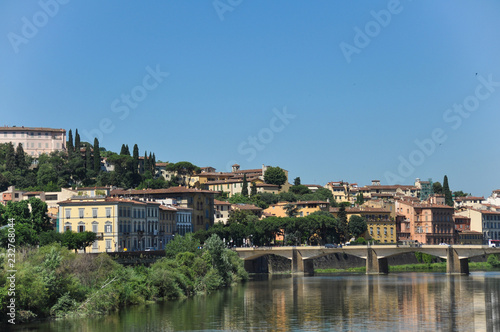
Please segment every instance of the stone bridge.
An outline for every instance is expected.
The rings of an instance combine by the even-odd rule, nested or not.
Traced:
[[[389,271],[387,260],[388,257],[411,252],[420,252],[443,258],[447,260],[447,274],[469,274],[468,258],[490,254],[500,254],[500,249],[479,245],[455,245],[451,246],[441,245],[404,246],[392,245],[357,246],[345,246],[341,248],[327,248],[319,246],[297,247],[272,247],[250,248],[236,248],[234,249],[243,260],[247,271],[253,272],[253,265],[252,261],[264,255],[275,255],[285,257],[291,260],[291,267],[292,273],[297,273],[302,272],[310,275],[314,275],[313,259],[323,256],[338,253],[346,254],[356,256],[366,260],[366,274],[387,274]]]

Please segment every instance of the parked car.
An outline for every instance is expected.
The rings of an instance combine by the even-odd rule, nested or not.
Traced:
[[[336,248],[339,247],[335,244],[325,244],[325,248]]]
[[[153,251],[157,250],[153,247],[149,247],[145,248],[145,251]]]

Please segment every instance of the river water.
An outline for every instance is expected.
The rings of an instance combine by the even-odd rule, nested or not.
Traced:
[[[387,275],[375,275],[353,274],[304,276],[294,275],[268,275],[255,277],[245,284],[205,296],[198,296],[187,300],[166,302],[152,305],[131,307],[114,314],[98,318],[72,319],[19,326],[16,331],[83,331],[88,332],[141,331],[500,331],[500,272],[474,272],[467,276],[454,276],[438,273],[394,273]]]

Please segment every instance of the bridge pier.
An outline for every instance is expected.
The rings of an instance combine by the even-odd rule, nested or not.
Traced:
[[[291,272],[294,273],[302,273],[310,275],[314,275],[314,272],[313,259],[303,259],[302,255],[301,255],[300,251],[295,248],[292,249],[292,253]]]
[[[387,258],[378,258],[376,253],[374,249],[373,249],[369,247],[367,248],[366,267],[366,274],[388,274],[389,270],[388,265]]]
[[[458,254],[454,248],[450,246],[447,250],[447,271],[446,269],[447,274],[457,274],[468,275],[469,271],[468,258],[464,258],[460,259]]]

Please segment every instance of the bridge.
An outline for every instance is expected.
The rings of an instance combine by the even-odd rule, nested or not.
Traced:
[[[387,274],[389,270],[387,258],[401,254],[415,252],[420,252],[443,258],[447,260],[447,274],[469,274],[469,270],[468,259],[472,257],[493,254],[500,254],[500,249],[479,245],[452,245],[454,246],[439,245],[405,246],[391,245],[357,246],[345,246],[341,248],[327,248],[319,246],[295,247],[273,247],[251,248],[234,248],[240,258],[244,260],[245,269],[250,272],[254,271],[253,260],[266,255],[275,255],[285,257],[291,260],[291,273],[302,273],[310,275],[314,275],[313,259],[323,256],[338,253],[356,256],[366,260],[366,274]]]

